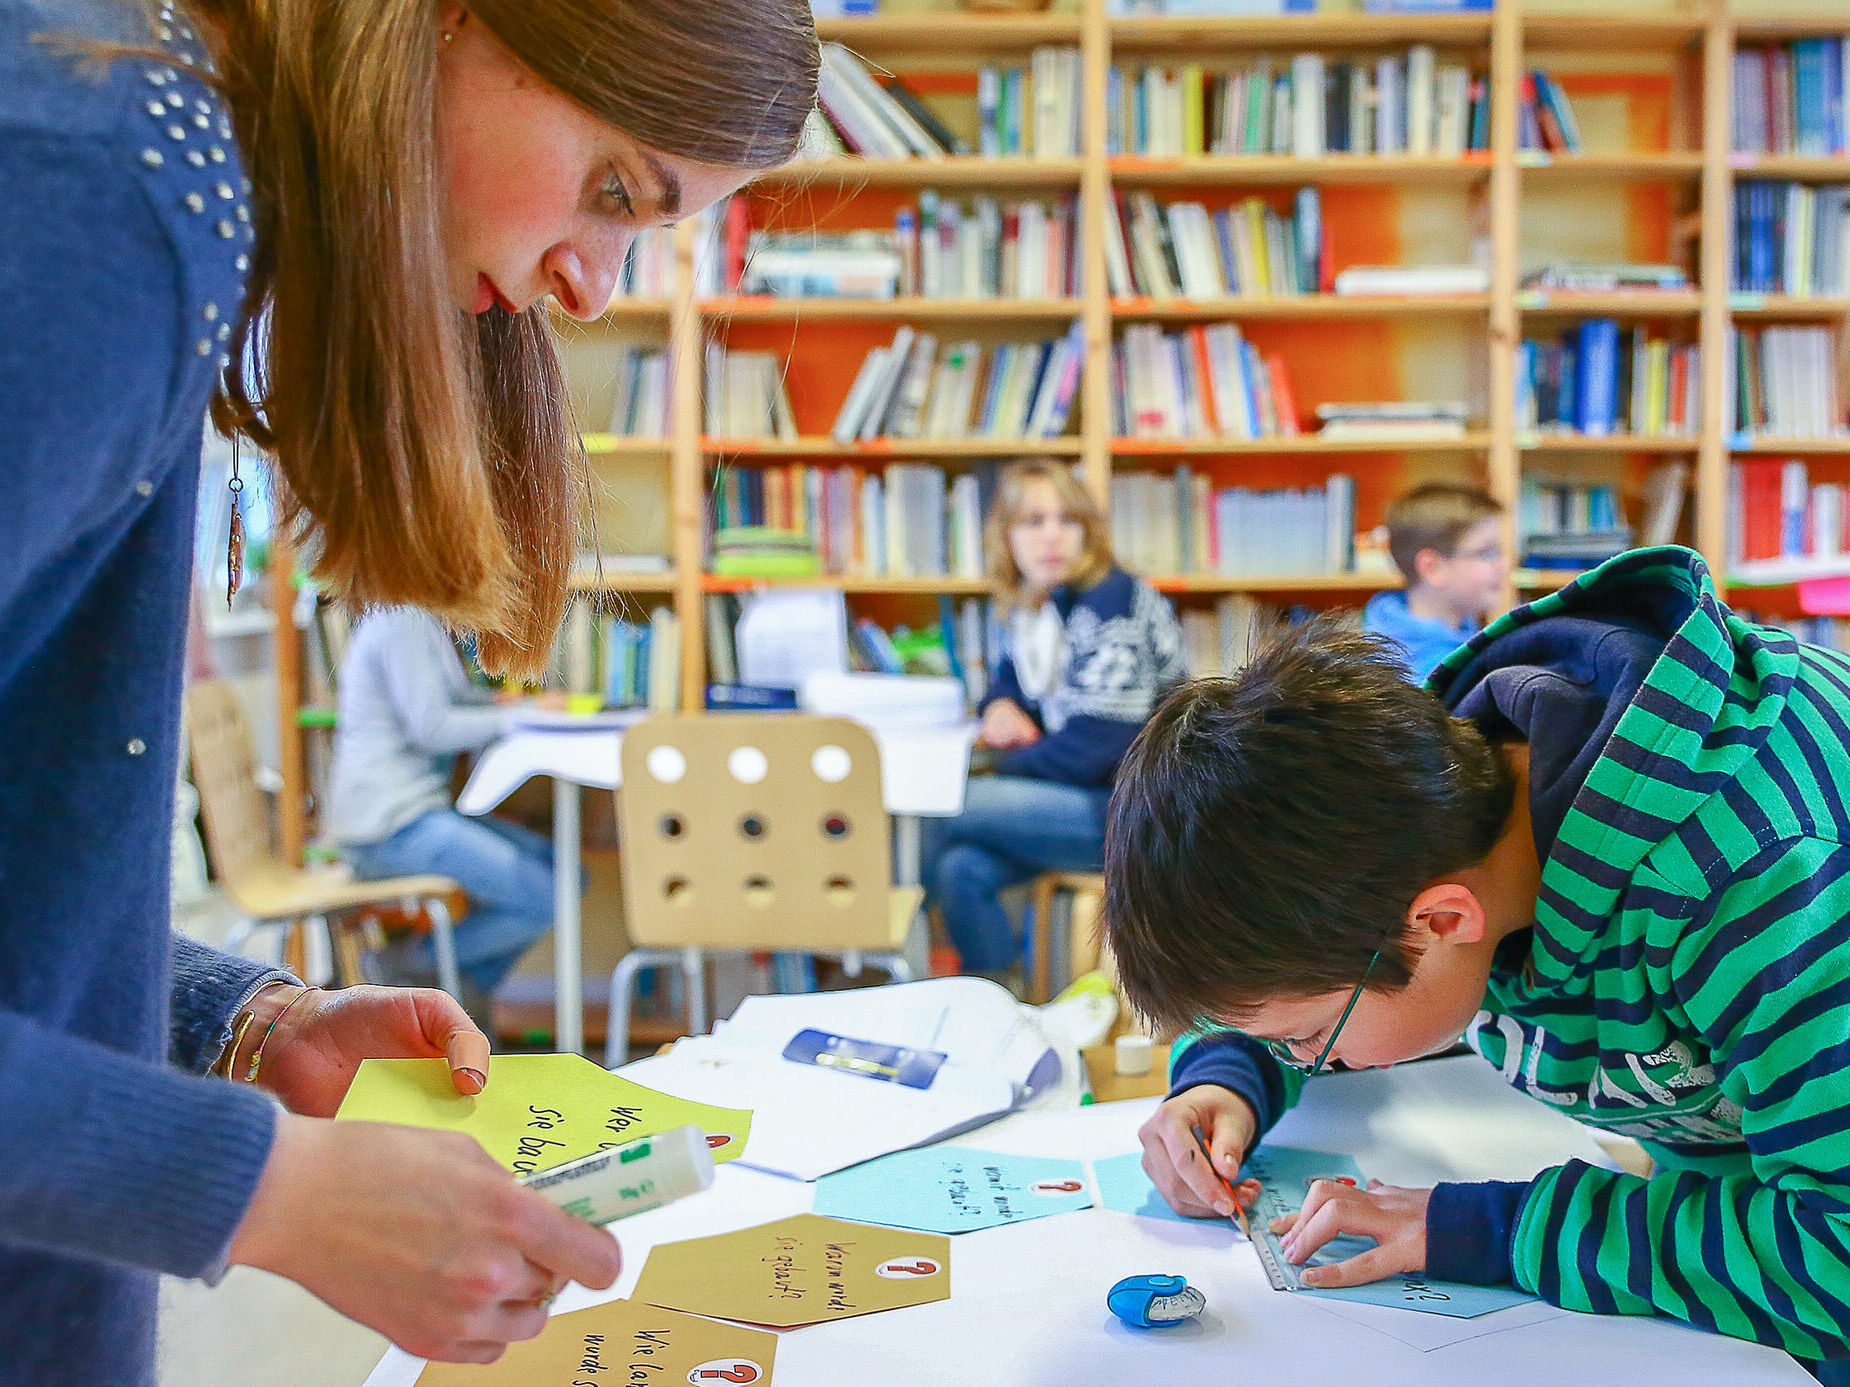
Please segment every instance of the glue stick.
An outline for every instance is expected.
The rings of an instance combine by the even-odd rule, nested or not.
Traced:
[[[714,1166],[705,1134],[698,1126],[687,1125],[608,1149],[523,1177],[521,1182],[570,1214],[596,1226],[653,1209],[708,1188],[714,1180]]]

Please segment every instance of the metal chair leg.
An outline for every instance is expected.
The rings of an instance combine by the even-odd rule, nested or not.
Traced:
[[[605,1067],[612,1070],[627,1062],[631,1011],[631,994],[637,976],[643,968],[680,961],[681,955],[676,951],[643,948],[632,950],[621,959],[612,972],[607,1009]]]
[[[704,966],[704,956],[699,948],[688,946],[681,955],[682,971],[686,979],[689,1029],[691,1035],[705,1035],[710,1027]]]
[[[425,897],[423,902],[430,916],[432,942],[436,960],[439,985],[451,995],[460,998],[460,980],[451,917],[445,901],[437,896]],[[414,910],[418,902],[411,901],[404,903],[407,911]]]

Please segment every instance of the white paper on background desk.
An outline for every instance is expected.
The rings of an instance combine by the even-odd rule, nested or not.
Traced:
[[[735,638],[738,671],[742,684],[796,690],[813,673],[846,671],[848,661],[845,595],[840,588],[792,588],[744,593]]]
[[[712,1036],[682,1039],[669,1054],[639,1061],[617,1072],[675,1096],[724,1105],[734,1100],[755,1112],[752,1131],[740,1160],[757,1168],[807,1181],[885,1154],[954,1134],[1011,1111],[1054,1086],[1069,1067],[1007,990],[983,979],[959,977],[840,992],[746,998],[731,1020],[718,1023]],[[782,1050],[799,1031],[811,1027],[867,1041],[946,1053],[947,1059],[928,1089],[915,1089],[783,1059]]]

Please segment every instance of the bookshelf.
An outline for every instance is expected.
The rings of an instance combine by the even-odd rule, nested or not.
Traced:
[[[1408,484],[1443,477],[1479,480],[1506,504],[1511,553],[1524,479],[1547,475],[1615,481],[1635,522],[1643,476],[1666,458],[1693,463],[1679,536],[1722,565],[1729,460],[1796,455],[1850,479],[1850,438],[1747,439],[1727,431],[1723,348],[1734,325],[1843,325],[1850,293],[1808,297],[1732,291],[1735,182],[1743,178],[1850,184],[1850,157],[1739,153],[1732,147],[1731,88],[1736,48],[1850,30],[1828,7],[1739,0],[1673,0],[1647,5],[1498,0],[1493,10],[1454,15],[1329,13],[1264,17],[1113,17],[1099,0],[1048,13],[971,14],[899,0],[904,12],[821,22],[821,34],[900,74],[930,102],[968,114],[980,64],[1023,64],[1038,45],[1068,45],[1080,51],[1078,156],[804,160],[759,178],[748,192],[782,227],[873,225],[920,190],[1078,201],[1081,293],[1068,298],[799,299],[701,293],[695,286],[701,234],[692,219],[675,228],[667,295],[615,301],[597,324],[559,323],[567,371],[585,428],[602,428],[609,413],[610,354],[641,343],[666,351],[670,365],[669,431],[662,437],[585,436],[597,487],[620,494],[604,551],[642,544],[668,557],[665,573],[580,570],[576,587],[643,610],[666,602],[679,616],[681,706],[701,707],[706,669],[704,599],[753,585],[703,572],[705,509],[717,467],[936,460],[951,474],[1019,455],[1065,458],[1104,503],[1116,471],[1208,469],[1217,482],[1299,488],[1340,469],[1353,476],[1358,524],[1374,524],[1387,499]],[[1257,55],[1316,50],[1360,60],[1428,44],[1488,82],[1487,147],[1460,155],[1113,154],[1105,100],[1115,67],[1196,62],[1223,70]],[[1083,367],[1068,433],[1025,442],[984,438],[832,440],[833,397],[799,409],[797,438],[709,437],[701,397],[705,343],[714,339],[789,355],[793,369],[848,382],[865,351],[901,323],[990,342],[1056,337],[1075,321],[1083,326]],[[1110,293],[1104,231],[1114,192],[1231,206],[1243,197],[1285,208],[1295,187],[1323,189],[1337,259],[1366,265],[1377,250],[1461,262],[1479,245],[1489,252],[1487,293],[1141,298]],[[1434,380],[1462,380],[1475,416],[1463,438],[1381,441],[1300,436],[1172,439],[1114,436],[1112,346],[1132,324],[1174,331],[1230,321],[1290,361],[1301,408],[1364,387],[1369,367],[1411,398],[1434,398]],[[1699,417],[1687,435],[1564,436],[1521,427],[1516,408],[1519,346],[1589,318],[1609,318],[1699,347]],[[1557,257],[1680,261],[1694,287],[1649,293],[1534,292],[1520,282],[1551,230],[1571,242]],[[1240,593],[1323,606],[1356,604],[1392,581],[1363,572],[1252,577],[1150,573],[1182,606]],[[1536,64],[1558,72],[1573,100],[1610,113],[1580,154],[1520,149],[1522,75]],[[917,610],[935,597],[980,594],[972,579],[823,578],[876,610]],[[1512,602],[1567,582],[1573,572],[1541,568],[1514,575]],[[1397,217],[1408,244],[1370,228]],[[1778,592],[1754,588],[1762,610]]]

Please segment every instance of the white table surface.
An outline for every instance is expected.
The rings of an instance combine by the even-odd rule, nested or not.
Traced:
[[[516,730],[481,753],[456,803],[460,813],[486,814],[534,775],[553,780],[555,1045],[560,1051],[583,1051],[582,995],[580,787],[616,790],[621,782],[621,729],[582,730],[545,728]],[[976,724],[925,727],[869,723],[881,756],[883,802],[895,821],[895,880],[900,884],[916,884],[919,878],[919,817],[951,817],[961,812]],[[916,974],[923,977],[923,947],[916,942],[910,949]]]
[[[1553,1387],[1610,1382],[1632,1387],[1725,1383],[1732,1387],[1803,1387],[1813,1380],[1784,1353],[1659,1319],[1572,1314],[1537,1302],[1465,1321],[1271,1291],[1251,1247],[1219,1222],[1185,1226],[1097,1208],[954,1237],[951,1299],[781,1333],[773,1380],[787,1387],[877,1379],[885,1387],[1022,1384],[1026,1387],[1151,1384],[1367,1384],[1494,1384],[1498,1387]],[[1428,1184],[1440,1179],[1523,1178],[1569,1157],[1610,1165],[1580,1126],[1511,1090],[1476,1056],[1317,1079],[1271,1140],[1355,1155],[1365,1172],[1393,1182]],[[613,1226],[626,1260],[620,1281],[607,1293],[568,1287],[554,1309],[569,1312],[629,1293],[652,1245],[747,1227],[811,1209],[813,1186],[727,1164],[711,1191]],[[1137,1149],[1135,1133],[1155,1099],[1012,1117],[952,1140],[997,1151],[1095,1160]],[[1182,1273],[1207,1296],[1208,1307],[1197,1324],[1159,1332],[1129,1330],[1108,1313],[1103,1299],[1109,1286],[1127,1274]],[[393,1349],[367,1379],[366,1387],[410,1387],[422,1362]]]

